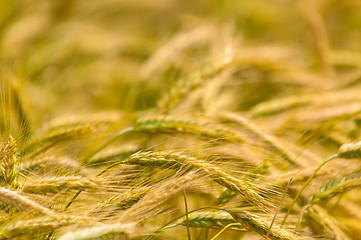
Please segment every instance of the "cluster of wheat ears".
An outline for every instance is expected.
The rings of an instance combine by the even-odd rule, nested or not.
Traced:
[[[305,239],[361,239],[361,56],[354,51],[361,38],[349,25],[361,26],[361,22],[352,18],[361,8],[358,0],[340,3],[340,9],[335,10],[334,1],[304,2],[290,3],[286,1],[245,1],[222,3],[215,1],[153,1],[53,1],[43,0],[36,4],[24,1],[3,1],[0,18],[1,101],[2,105],[0,155],[0,239],[53,239],[66,240],[95,239],[263,239],[282,240]],[[356,41],[342,39],[339,25],[344,27],[344,36],[352,36]],[[333,15],[345,17],[336,25],[331,20]],[[303,31],[305,35],[296,35],[295,28]],[[293,26],[284,25],[288,20]]]

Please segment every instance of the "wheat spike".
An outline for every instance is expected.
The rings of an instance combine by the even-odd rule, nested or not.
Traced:
[[[221,211],[198,211],[196,212],[190,213],[188,217],[189,221],[189,223],[188,221],[189,227],[206,228],[222,228],[226,226],[231,223],[235,223],[236,222],[227,212]],[[182,220],[178,225],[186,226],[186,224],[185,220]]]
[[[361,140],[358,140],[358,141],[347,143],[341,146],[337,154],[338,157],[347,159],[356,158],[361,158]]]
[[[88,179],[90,178],[76,177],[71,176],[69,177],[54,177],[46,179],[36,180],[38,181],[28,183],[23,187],[22,191],[24,192],[38,194],[57,193],[65,189],[72,190],[92,190],[101,189],[101,185],[106,181],[98,178]]]
[[[198,136],[205,137],[213,139],[219,139],[237,142],[246,142],[251,140],[246,136],[240,132],[225,125],[214,122],[206,118],[200,118],[180,116],[168,115],[156,115],[154,116],[150,116],[143,118],[137,120],[134,126],[134,131],[156,133],[185,133]]]
[[[59,143],[77,139],[81,138],[93,132],[94,132],[94,128],[91,126],[87,125],[83,125],[78,127],[68,128],[64,130],[60,130],[49,134],[44,134],[46,135],[33,140],[25,146],[23,151],[27,156],[29,158],[33,157],[41,153],[54,146],[54,145]]]
[[[149,192],[155,189],[151,188],[153,187],[146,186],[142,186],[140,187],[136,187],[125,191],[119,194],[119,193],[115,194],[99,204],[100,205],[96,208],[95,212],[100,213],[100,212],[109,208],[113,211],[111,214],[114,214],[116,210],[123,210],[127,209],[131,207],[139,201]],[[112,206],[115,205],[115,207]]]
[[[98,224],[98,226],[94,226],[82,229],[82,230],[75,231],[71,231],[62,235],[57,239],[61,240],[91,240],[114,239],[123,239],[123,238],[127,239],[127,236],[132,236],[133,231],[134,228],[134,224],[126,224],[117,223],[113,224]]]
[[[285,229],[284,229],[277,225],[273,225],[271,230],[269,231],[269,228],[272,222],[267,221],[260,217],[254,214],[248,212],[244,210],[232,209],[227,209],[227,211],[235,220],[239,222],[245,227],[249,230],[257,233],[266,238],[267,233],[269,232],[268,237],[273,240],[299,240],[304,239]]]
[[[116,203],[117,208],[123,210],[129,208],[134,204],[136,203],[149,192],[153,189],[150,187],[142,186],[144,187],[140,187],[132,189],[131,189],[120,195],[116,198],[117,204]]]
[[[150,214],[155,211],[160,211],[159,207],[170,197],[173,196],[190,185],[195,182],[198,177],[197,171],[191,171],[183,175],[174,177],[166,181],[163,181],[158,184],[154,185],[151,192],[150,190],[144,197],[121,215],[120,220],[126,221],[133,220],[140,218],[142,222],[149,217],[151,217]]]
[[[17,209],[25,211],[32,211],[37,214],[46,215],[51,216],[56,214],[51,210],[46,208],[27,198],[26,197],[19,194],[14,191],[1,187],[0,188],[0,201],[11,206],[12,206]]]
[[[223,190],[220,194],[217,199],[217,201],[219,204],[223,204],[227,203],[233,198],[237,195],[237,193],[227,188]]]
[[[211,79],[222,71],[232,63],[232,59],[226,57],[223,62],[212,66],[209,66],[199,71],[192,74],[186,79],[182,79],[171,89],[169,93],[159,100],[158,105],[159,110],[168,110],[175,106],[179,102],[180,102],[185,95],[195,89],[205,84],[206,81]]]
[[[18,151],[16,142],[11,136],[9,140],[8,140],[1,146],[0,151],[0,185],[3,186],[8,186],[13,188],[17,188],[19,185],[17,181],[18,173],[17,169],[18,155],[17,151]]]
[[[129,159],[136,159],[147,158],[151,160],[165,159],[174,160],[185,165],[198,170],[204,173],[210,177],[216,182],[232,191],[233,191],[239,194],[247,201],[252,203],[256,205],[262,204],[266,207],[268,205],[267,201],[260,195],[250,182],[240,179],[234,177],[228,174],[218,167],[211,164],[203,160],[190,156],[185,155],[181,153],[174,152],[168,151],[160,151],[158,152],[139,152],[132,155]]]
[[[80,224],[84,219],[78,217],[70,216],[57,216],[55,217],[40,217],[24,220],[18,220],[14,223],[10,223],[0,228],[0,239],[11,239],[18,236],[28,236],[28,234],[33,234],[46,233],[57,229],[66,226],[73,224]],[[28,239],[32,238],[30,235]]]
[[[307,166],[305,161],[296,155],[290,148],[285,145],[287,144],[282,143],[280,139],[265,132],[258,127],[254,124],[244,117],[240,115],[232,113],[228,113],[224,112],[226,113],[221,113],[221,117],[222,117],[228,120],[234,121],[244,126],[251,131],[257,135],[267,144],[276,151],[276,153],[280,155],[287,161],[291,164],[295,166],[302,167]]]
[[[313,204],[321,201],[326,200],[343,193],[359,187],[361,186],[361,174],[359,173],[357,174],[353,174],[330,182],[320,188],[317,192],[313,194],[311,203],[312,202]]]

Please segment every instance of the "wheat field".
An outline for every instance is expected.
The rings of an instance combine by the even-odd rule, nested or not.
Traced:
[[[312,0],[258,0],[250,1],[182,0],[127,1],[123,0],[84,1],[68,0],[59,1],[0,0],[0,91],[1,103],[0,126],[0,239],[79,240],[129,239],[242,240],[261,239],[284,240],[334,239],[338,240],[361,239],[361,1]]]

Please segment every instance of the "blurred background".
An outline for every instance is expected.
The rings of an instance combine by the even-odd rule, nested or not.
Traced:
[[[307,92],[307,87],[320,90],[345,81],[355,81],[360,77],[361,57],[361,0],[340,1],[332,0],[299,1],[283,0],[224,1],[206,0],[188,1],[162,0],[148,1],[144,0],[130,1],[116,0],[88,1],[65,0],[61,1],[49,0],[32,1],[28,0],[0,0],[0,62],[2,85],[2,107],[4,113],[9,105],[8,89],[15,88],[22,102],[22,107],[35,129],[51,119],[66,115],[118,110],[125,111],[144,110],[155,106],[158,100],[174,82],[201,68],[211,65],[221,59],[230,45],[238,61],[235,71],[226,76],[229,92],[238,97],[237,102],[226,100],[218,106],[230,110],[247,110],[259,102],[288,93]],[[0,120],[1,131],[11,128],[18,132],[16,124],[7,125],[5,119],[13,119],[13,113]]]

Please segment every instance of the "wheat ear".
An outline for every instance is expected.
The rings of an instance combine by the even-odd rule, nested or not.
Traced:
[[[251,140],[248,137],[240,132],[224,124],[220,124],[211,120],[206,118],[181,116],[161,115],[157,115],[144,117],[139,119],[135,122],[133,131],[141,132],[158,133],[182,133],[215,139],[220,139],[233,142],[247,142]]]
[[[0,228],[0,239],[10,239],[22,235],[36,233],[36,234],[40,233],[44,233],[55,230],[59,228],[73,224],[78,224],[82,219],[78,217],[68,216],[59,216],[55,217],[40,217],[24,220],[19,220],[14,223],[8,224]]]
[[[88,134],[89,134],[95,131],[94,130],[92,126],[86,125],[70,128],[63,130],[57,131],[35,139],[25,146],[23,150],[23,153],[29,155],[26,157],[30,158],[35,156],[45,151],[55,145],[55,144],[81,138]]]
[[[179,81],[177,83],[158,103],[158,108],[161,110],[169,110],[182,100],[183,97],[188,93],[204,84],[206,82],[214,77],[222,71],[232,63],[232,59],[227,57],[224,61],[216,65],[207,67],[199,71],[192,74],[186,79],[182,79]]]
[[[0,188],[0,201],[11,206],[12,206],[17,209],[27,211],[32,211],[37,214],[52,216],[55,215],[55,212],[42,206],[31,200],[21,195],[14,191],[1,187]]]
[[[257,135],[267,144],[287,161],[291,164],[295,166],[304,166],[305,164],[295,153],[278,139],[278,138],[267,133],[262,130],[257,126],[244,117],[238,114],[225,112],[226,113],[221,113],[221,117],[222,117],[228,120],[234,121],[244,126],[249,130],[256,134]]]
[[[134,228],[134,224],[125,224],[117,223],[115,224],[98,224],[98,226],[94,226],[82,229],[82,230],[75,231],[71,231],[62,235],[57,239],[61,240],[91,240],[114,239],[119,239],[128,238],[128,236],[132,236],[133,228]]]
[[[190,213],[188,217],[189,222],[188,220],[189,227],[206,228],[222,228],[232,223],[236,223],[236,222],[227,212],[221,211],[198,211],[196,212]],[[186,226],[186,222],[187,221],[183,220],[180,222],[175,225],[179,225]]]
[[[347,143],[341,146],[337,155],[338,155],[339,158],[351,159],[352,158],[361,158],[361,140],[358,140],[358,141]]]
[[[39,180],[36,182],[31,182],[25,185],[22,190],[23,192],[39,194],[53,193],[57,193],[64,189],[75,190],[94,190],[98,189],[100,185],[105,181],[101,179],[93,179],[78,177],[71,176],[69,177],[54,177],[46,179]]]
[[[338,179],[330,182],[320,188],[317,192],[313,194],[312,198],[311,203],[316,203],[320,201],[326,200],[350,190],[357,188],[361,186],[361,174],[359,173],[355,174]]]
[[[17,167],[18,159],[18,155],[17,150],[18,150],[16,141],[11,137],[1,146],[0,151],[0,180],[1,186],[9,186],[13,188],[17,188],[19,185],[17,181],[18,174]]]
[[[132,155],[129,159],[140,159],[144,158],[152,160],[165,159],[174,160],[185,165],[198,170],[204,173],[210,177],[216,182],[232,191],[236,192],[242,196],[245,200],[259,206],[259,204],[266,206],[268,205],[267,201],[261,196],[257,193],[255,188],[251,184],[250,182],[240,179],[234,177],[228,174],[218,167],[211,164],[203,160],[190,156],[185,155],[181,153],[172,152],[168,151],[160,151],[158,152],[139,152]]]
[[[285,229],[278,225],[273,224],[272,228],[270,231],[271,222],[267,221],[260,217],[256,215],[243,210],[233,209],[226,209],[227,212],[236,220],[249,230],[257,233],[264,237],[268,236],[271,240],[301,240],[302,238]]]

